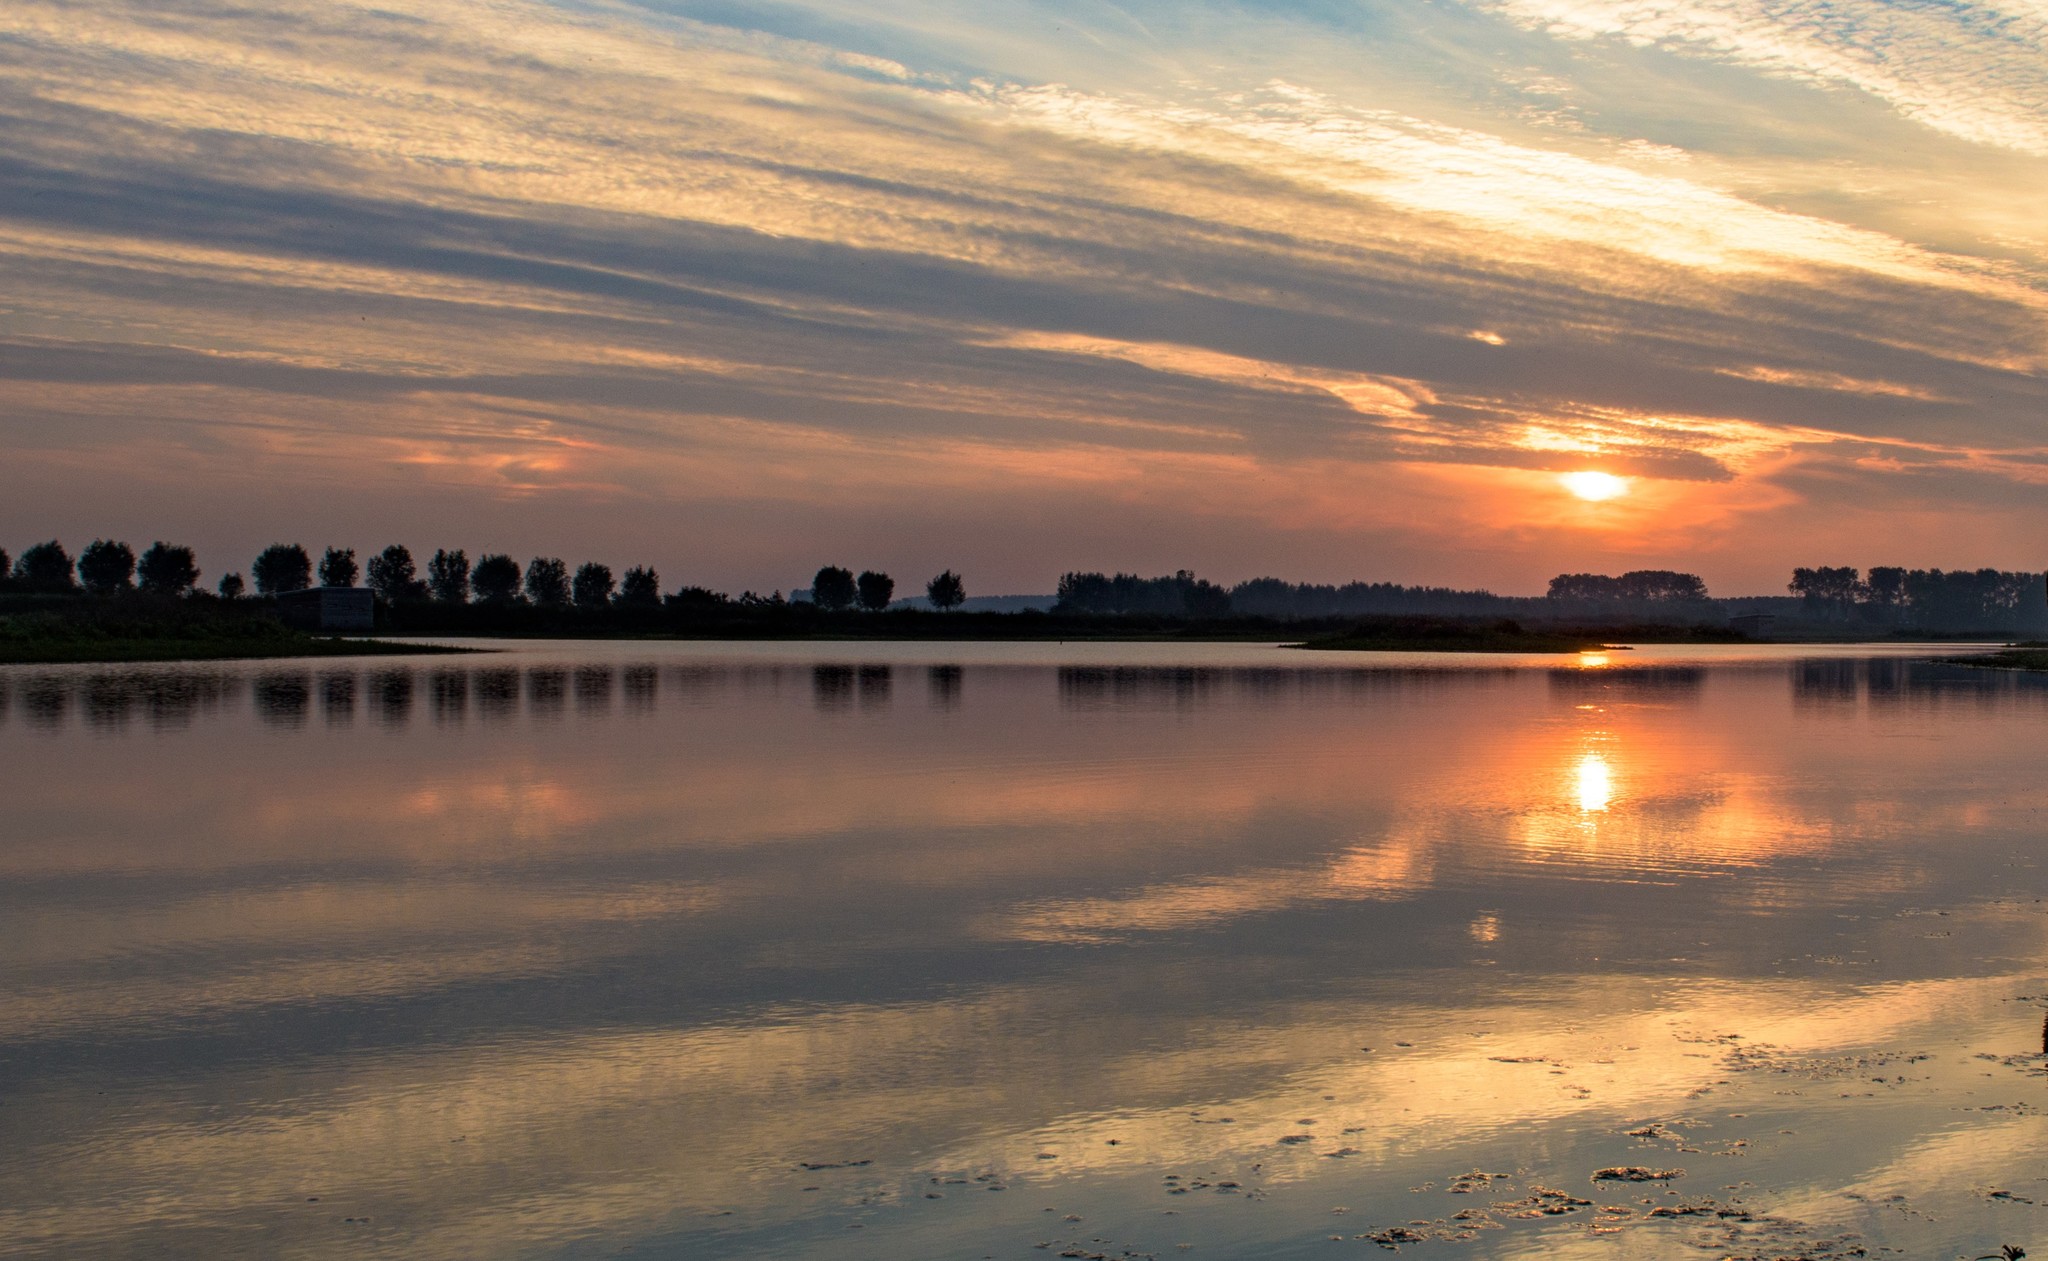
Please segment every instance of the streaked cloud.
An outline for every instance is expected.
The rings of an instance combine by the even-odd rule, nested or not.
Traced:
[[[1870,93],[1910,118],[1973,143],[2010,147],[2042,157],[2048,153],[2048,17],[2032,3],[1890,4],[1859,0],[1799,0],[1787,5],[1728,0],[1487,0],[1487,7],[1549,34],[1581,39],[1616,38],[1635,45],[1716,58],[1817,85],[1842,85]]]
[[[1522,476],[1594,464],[1643,479],[1661,520],[1685,520],[1717,586],[1760,585],[1803,548],[1873,541],[1867,481],[1940,502],[1939,473],[2015,492],[1961,497],[1952,529],[1912,533],[1910,563],[2010,563],[2048,447],[2038,427],[2048,356],[2048,239],[1998,206],[2002,188],[2048,190],[2034,133],[2043,127],[2038,21],[1980,6],[1911,14],[1871,5],[1508,3],[1441,12],[1395,0],[1353,14],[1071,3],[1046,14],[864,5],[567,7],[526,0],[66,6],[27,0],[0,14],[0,253],[11,283],[0,325],[0,394],[16,455],[4,486],[30,533],[181,532],[228,555],[293,530],[379,547],[395,521],[414,544],[575,550],[740,587],[809,572],[819,538],[845,538],[899,569],[961,565],[995,586],[1042,587],[1065,565],[1174,566],[1531,585],[1558,565],[1661,558],[1679,539],[1634,530],[1626,503],[1593,518]],[[1933,191],[1875,156],[1885,144],[1944,183]],[[654,518],[684,523],[688,552],[650,535]],[[1785,106],[1766,118],[1742,100],[1751,87]]]

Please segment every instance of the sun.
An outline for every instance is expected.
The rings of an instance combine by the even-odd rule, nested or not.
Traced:
[[[1571,493],[1583,500],[1595,502],[1611,499],[1626,493],[1630,487],[1629,479],[1604,472],[1588,470],[1559,474],[1559,480]]]

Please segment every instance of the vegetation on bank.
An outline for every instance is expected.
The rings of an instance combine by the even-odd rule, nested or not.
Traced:
[[[1839,641],[1878,638],[2014,638],[2048,628],[2048,603],[2040,574],[1840,567],[1796,570],[1787,596],[1713,599],[1697,575],[1669,570],[1560,574],[1544,596],[1525,597],[1388,583],[1306,584],[1261,577],[1226,588],[1185,570],[1159,577],[1075,571],[1063,575],[1051,611],[968,611],[965,579],[950,569],[925,582],[923,599],[903,602],[889,573],[827,565],[816,571],[806,592],[731,595],[691,584],[666,592],[654,568],[635,565],[617,576],[607,564],[535,556],[523,566],[509,555],[437,548],[422,566],[405,545],[391,544],[359,564],[354,549],[329,547],[317,556],[295,542],[266,546],[248,567],[258,594],[252,599],[240,573],[226,573],[207,591],[193,548],[158,541],[139,555],[125,542],[99,538],[74,558],[57,539],[35,544],[15,559],[0,549],[0,606],[42,600],[31,610],[78,626],[28,623],[10,629],[0,659],[27,660],[22,654],[275,655],[328,651],[313,637],[256,627],[275,611],[275,596],[307,588],[367,586],[374,594],[379,632],[437,636],[1042,640],[1061,639],[1316,640],[1316,646],[1375,650],[1568,651],[1611,642],[1741,642],[1747,637],[1724,628],[1733,615],[1773,640]],[[131,632],[104,629],[108,610],[130,618]]]
[[[1414,617],[1391,617],[1365,620],[1337,634],[1313,638],[1296,646],[1306,649],[1346,651],[1412,651],[1518,653],[1579,653],[1599,650],[1607,642],[1604,637],[1525,628],[1511,619],[1480,621]]]
[[[1954,664],[1980,668],[2008,669],[2048,673],[2048,643],[2025,643],[1997,652],[1947,658],[1942,659],[1945,664]]]
[[[1529,628],[1511,619],[1483,620],[1416,617],[1386,617],[1362,620],[1337,633],[1312,638],[1297,646],[1308,649],[1352,651],[1395,651],[1573,653],[1598,651],[1618,643],[1734,643],[1755,642],[1745,635],[1722,627],[1653,625],[1590,627],[1550,626]]]
[[[133,594],[112,599],[73,597],[0,597],[0,664],[49,664],[79,662],[127,662],[364,655],[459,651],[372,640],[331,638],[307,634],[282,625],[263,603],[173,599]]]

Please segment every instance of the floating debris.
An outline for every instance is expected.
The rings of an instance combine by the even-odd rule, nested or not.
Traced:
[[[1611,1166],[1594,1171],[1592,1181],[1622,1181],[1635,1182],[1664,1181],[1683,1176],[1685,1171],[1681,1169],[1656,1169],[1639,1166]]]

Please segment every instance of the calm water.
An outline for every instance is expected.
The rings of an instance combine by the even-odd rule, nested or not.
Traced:
[[[146,668],[0,668],[0,1252],[15,1256],[1376,1257],[1383,1242],[1429,1258],[1960,1256],[2048,1244],[2043,1019],[2048,1003],[2048,685],[1866,651],[1645,650],[1597,659],[1340,657],[1253,646],[532,645],[495,657]],[[1596,1181],[1609,1166],[1669,1177]]]

